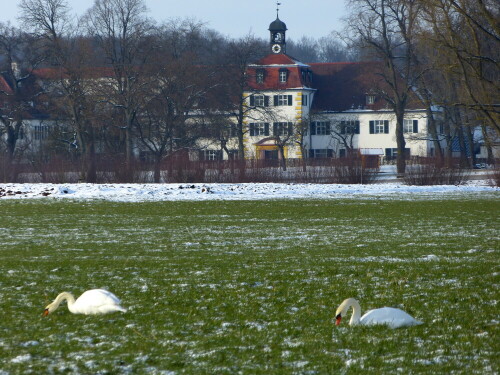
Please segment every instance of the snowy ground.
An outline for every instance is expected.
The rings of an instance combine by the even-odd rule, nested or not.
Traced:
[[[366,197],[410,198],[416,196],[432,196],[437,198],[442,196],[459,195],[465,193],[499,193],[500,188],[490,187],[487,180],[473,180],[462,186],[441,185],[437,186],[408,186],[396,182],[366,185],[316,184],[286,184],[264,183],[256,184],[252,183],[236,184],[84,184],[0,184],[0,199],[55,198],[90,199],[131,202],[142,201],[199,200],[252,200],[275,199],[308,198],[329,199],[333,198]]]

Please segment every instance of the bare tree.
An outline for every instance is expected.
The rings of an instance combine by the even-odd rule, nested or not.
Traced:
[[[146,67],[149,62],[155,45],[150,41],[154,25],[145,15],[147,9],[143,0],[95,0],[93,7],[88,11],[84,18],[85,27],[90,37],[94,38],[112,69],[112,75],[109,77],[111,84],[107,85],[107,93],[103,93],[110,104],[122,112],[122,121],[117,126],[125,132],[125,170],[126,179],[132,179],[133,145],[132,131],[137,117],[141,110],[142,98],[147,90],[149,72]]]
[[[0,24],[0,78],[5,84],[0,87],[0,101],[4,103],[0,110],[0,134],[6,134],[7,163],[12,165],[18,150],[18,142],[23,134],[23,121],[29,113],[34,114],[41,102],[40,98],[43,92],[41,88],[35,84],[33,72],[44,60],[44,55],[40,47],[39,38],[30,35],[8,24]],[[15,176],[10,176],[12,180]]]
[[[88,66],[88,59],[93,53],[87,41],[79,36],[77,23],[69,15],[69,8],[65,0],[22,0],[20,7],[22,12],[22,18],[26,25],[43,41],[48,61],[54,67],[43,72],[37,72],[37,77],[45,82],[45,89],[56,105],[60,117],[68,119],[71,133],[75,132],[76,136],[72,142],[79,153],[83,154],[84,178],[87,182],[96,182],[96,134],[94,113],[96,103],[94,99],[95,92],[92,71]]]
[[[187,21],[181,24],[168,24],[158,35],[156,42],[160,47],[154,62],[154,79],[149,87],[149,94],[141,96],[145,102],[141,104],[143,110],[136,120],[137,125],[136,129],[142,144],[154,157],[154,182],[160,182],[160,168],[163,160],[177,152],[191,148],[195,145],[195,141],[200,135],[198,131],[197,114],[203,114],[207,98],[214,87],[218,84],[211,73],[209,67],[202,67],[197,64],[197,48],[193,48],[193,43],[198,44],[201,25]]]
[[[351,11],[344,34],[346,41],[353,45],[359,45],[369,52],[372,58],[380,62],[374,65],[379,81],[373,83],[373,88],[389,105],[396,115],[397,169],[399,174],[403,174],[405,170],[405,141],[403,128],[404,116],[414,87],[421,75],[420,67],[415,64],[415,48],[416,28],[421,8],[417,2],[406,0],[348,0]]]
[[[498,21],[500,9],[494,0],[419,0],[424,6],[423,18],[429,30],[425,34],[427,43],[431,45],[433,50],[439,50],[440,55],[434,67],[444,79],[431,81],[432,90],[437,91],[445,80],[454,82],[455,89],[450,92],[442,92],[438,100],[447,102],[450,106],[455,107],[462,112],[461,117],[468,119],[468,123],[474,127],[481,127],[491,163],[492,159],[492,140],[500,136],[500,112],[497,107],[500,100],[500,29]]]
[[[228,42],[227,51],[221,56],[223,63],[220,71],[220,78],[221,82],[225,82],[224,89],[218,91],[219,108],[234,119],[234,133],[238,140],[238,159],[244,162],[245,156],[245,148],[244,137],[248,130],[245,125],[244,122],[250,112],[255,109],[250,105],[250,98],[254,92],[249,83],[254,77],[249,77],[249,65],[255,62],[259,58],[264,56],[267,46],[265,42],[250,35],[248,35],[238,40],[232,40]],[[243,167],[240,171],[243,173]]]

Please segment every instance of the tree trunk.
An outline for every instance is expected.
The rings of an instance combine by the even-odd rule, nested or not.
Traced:
[[[161,169],[161,158],[162,157],[158,156],[155,158],[154,167],[154,183],[160,183]]]
[[[96,183],[97,181],[97,169],[96,164],[95,143],[92,135],[92,139],[89,142],[87,149],[87,153],[86,157],[87,161],[86,180],[87,183]]]
[[[287,169],[286,160],[284,152],[284,146],[279,146],[278,148],[280,156],[280,164],[283,171],[286,171]]]
[[[404,109],[398,109],[396,112],[396,121],[397,119],[396,128],[397,155],[396,161],[397,163],[397,175],[404,175],[406,167],[406,159],[405,150],[406,142],[404,136],[404,130],[403,126],[404,120]]]
[[[128,125],[125,130],[125,140],[126,144],[125,145],[125,174],[124,176],[125,182],[132,182],[133,178],[133,141],[131,131],[131,129]]]
[[[426,112],[427,112],[428,124],[428,131],[430,134],[432,138],[433,143],[435,152],[435,157],[438,159],[439,163],[442,163],[444,157],[443,152],[438,136],[436,122],[433,115],[432,111],[430,107],[427,107]]]

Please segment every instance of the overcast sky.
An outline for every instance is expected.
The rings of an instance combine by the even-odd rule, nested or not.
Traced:
[[[276,0],[145,0],[150,16],[159,21],[166,21],[172,18],[192,18],[205,22],[208,27],[216,30],[226,36],[237,38],[251,33],[258,37],[267,38],[269,25],[276,17]],[[340,18],[345,16],[344,0],[280,0],[280,19],[286,23],[288,29],[287,36],[296,40],[303,36],[317,38],[328,35],[331,31],[340,29]],[[9,21],[18,27],[17,16],[19,16],[18,7],[20,0],[1,0],[0,23]],[[94,0],[67,0],[75,15],[80,15],[93,5]]]

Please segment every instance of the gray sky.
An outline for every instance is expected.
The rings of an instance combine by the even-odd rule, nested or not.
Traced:
[[[166,21],[173,18],[192,18],[205,22],[207,26],[218,31],[224,35],[236,38],[246,35],[250,32],[258,37],[267,38],[269,24],[276,18],[276,0],[144,0],[149,10],[149,15],[158,21]],[[303,36],[317,38],[328,35],[331,31],[340,29],[340,18],[346,15],[344,0],[280,0],[280,19],[286,23],[288,29],[287,36],[296,40]],[[10,22],[17,26],[18,8],[19,0],[1,0],[0,22]],[[93,5],[94,0],[67,0],[76,15],[80,15]]]

